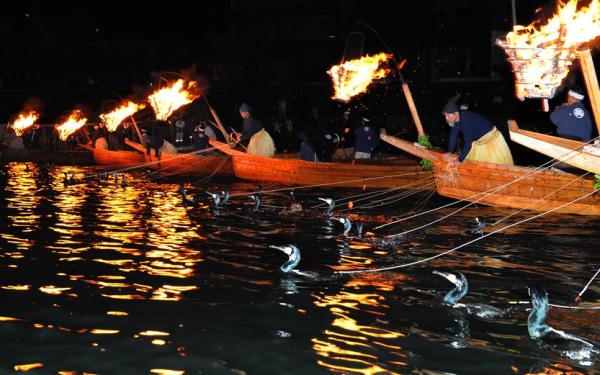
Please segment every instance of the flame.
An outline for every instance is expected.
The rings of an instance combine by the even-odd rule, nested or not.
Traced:
[[[39,119],[39,115],[34,111],[30,111],[30,112],[26,114],[20,113],[13,123],[10,125],[14,131],[17,136],[20,136]]]
[[[333,65],[327,73],[332,79],[335,95],[331,98],[338,100],[347,102],[356,95],[364,92],[373,80],[383,78],[389,73],[390,69],[384,67],[380,68],[380,64],[391,58],[391,54],[380,53],[373,56],[365,56],[358,59],[345,61],[342,65]]]
[[[191,90],[198,85],[196,81],[184,81],[183,79],[179,79],[173,84],[158,90],[149,96],[148,100],[154,111],[157,120],[167,120],[171,115],[171,114],[182,106],[190,103],[199,97],[201,95],[194,94]]]
[[[566,3],[561,3],[558,8],[557,13],[542,26],[538,20],[527,26],[515,25],[512,32],[507,33],[505,40],[496,40],[497,44],[505,49],[514,70],[516,83],[515,91],[518,98],[522,100],[526,97],[535,98],[552,98],[568,72],[573,60],[577,57],[577,48],[583,44],[592,40],[600,35],[600,0],[592,0],[587,7],[582,7],[578,12],[577,7],[578,0],[570,0]]]
[[[103,124],[109,132],[114,132],[125,118],[131,116],[135,113],[141,109],[142,109],[146,106],[142,104],[138,104],[128,101],[126,103],[106,114],[102,114],[99,116]]]
[[[83,113],[79,110],[75,110],[62,124],[58,124],[55,126],[57,131],[59,135],[60,140],[66,141],[68,137],[80,128],[87,122],[87,118],[83,117]]]

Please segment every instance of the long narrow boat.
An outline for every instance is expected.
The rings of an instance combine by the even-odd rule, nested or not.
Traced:
[[[509,119],[509,130],[511,140],[524,146],[560,161],[573,166],[596,174],[600,174],[600,148],[590,144],[567,139],[520,129],[515,121]]]
[[[119,167],[140,165],[145,162],[144,154],[140,154],[138,151],[114,150],[109,150],[101,147],[97,147],[87,144],[80,144],[81,147],[92,152],[95,164],[112,167]]]
[[[594,179],[588,176],[584,177],[562,171],[544,170],[529,167],[507,166],[481,162],[465,161],[458,167],[453,167],[443,159],[443,151],[429,150],[417,144],[413,143],[387,135],[382,134],[380,139],[404,151],[425,159],[430,160],[433,164],[434,179],[437,193],[443,196],[493,206],[540,211],[554,210],[560,213],[569,213],[585,215],[600,215],[600,194],[592,194],[571,204],[566,204],[580,198],[593,191]]]
[[[165,174],[174,175],[209,176],[209,175],[232,176],[234,175],[232,162],[230,157],[226,155],[204,155],[193,153],[184,154],[174,153],[161,153],[160,160],[157,160],[152,152],[150,157],[145,157],[146,148],[141,144],[126,139],[125,143],[131,147],[141,152],[145,161],[149,161],[148,167],[159,170]]]
[[[297,155],[283,154],[272,157],[266,157],[248,154],[234,149],[228,145],[211,139],[210,143],[224,153],[230,155],[233,161],[233,169],[236,177],[247,180],[256,181],[267,181],[300,186],[316,185],[342,187],[423,189],[432,190],[432,172],[424,172],[416,160],[408,158],[398,158],[378,159],[358,162],[312,162],[298,159]]]

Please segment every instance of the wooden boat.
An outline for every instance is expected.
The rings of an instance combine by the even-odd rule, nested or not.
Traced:
[[[381,139],[398,148],[419,157],[429,160],[433,163],[435,186],[437,193],[443,196],[493,206],[542,211],[556,210],[553,212],[589,215],[600,215],[600,195],[592,194],[576,202],[568,204],[594,191],[594,179],[587,177],[581,177],[567,172],[550,170],[542,170],[530,167],[508,166],[479,162],[465,161],[458,167],[453,167],[444,160],[442,151],[426,149],[419,145],[387,135],[381,134]]]
[[[407,158],[395,158],[370,160],[357,162],[312,162],[301,160],[294,154],[277,154],[273,157],[266,157],[248,154],[234,149],[228,145],[211,139],[210,143],[224,153],[230,155],[233,161],[233,169],[236,177],[247,180],[256,181],[267,181],[293,185],[316,185],[342,187],[373,188],[390,188],[423,189],[432,190],[431,172],[424,172],[416,160]]]
[[[586,143],[550,135],[547,135],[520,129],[515,121],[509,119],[509,131],[511,140],[517,143],[557,160],[573,166],[596,174],[600,174],[600,148]]]
[[[116,150],[109,150],[101,147],[97,147],[87,144],[80,144],[81,147],[92,152],[94,161],[97,165],[120,167],[140,165],[141,166],[145,161],[144,155],[136,151]]]
[[[126,139],[125,143],[131,147],[141,152],[144,159],[149,162],[148,167],[159,170],[164,173],[171,175],[181,175],[204,176],[214,175],[229,176],[234,176],[232,161],[230,157],[226,155],[204,155],[193,153],[182,154],[162,152],[158,161],[152,151],[151,156],[145,156],[146,148],[141,144]]]

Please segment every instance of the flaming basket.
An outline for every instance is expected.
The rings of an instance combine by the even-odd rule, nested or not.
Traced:
[[[513,69],[515,76],[515,95],[521,100],[528,98],[537,98],[548,99],[553,98],[558,88],[569,71],[569,68],[576,57],[576,51],[569,48],[562,48],[550,47],[542,48],[538,47],[522,48],[508,47],[503,46]]]

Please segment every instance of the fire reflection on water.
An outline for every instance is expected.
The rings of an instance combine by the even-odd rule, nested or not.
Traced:
[[[334,371],[368,374],[383,373],[398,373],[391,370],[408,365],[403,360],[406,356],[397,340],[405,336],[405,333],[385,328],[389,307],[385,302],[385,298],[382,292],[391,293],[397,284],[403,281],[402,275],[394,279],[385,279],[377,275],[364,276],[359,279],[352,279],[345,283],[341,291],[334,295],[317,294],[314,303],[317,307],[328,309],[334,316],[328,329],[323,330],[324,338],[312,338],[314,352],[320,356],[319,365]],[[368,312],[368,317],[373,319],[367,324],[362,324],[352,316],[353,312],[364,318],[364,312]],[[388,358],[384,360],[377,355],[379,349],[385,348],[388,354],[395,358]],[[384,367],[384,363],[393,365],[392,369]]]

